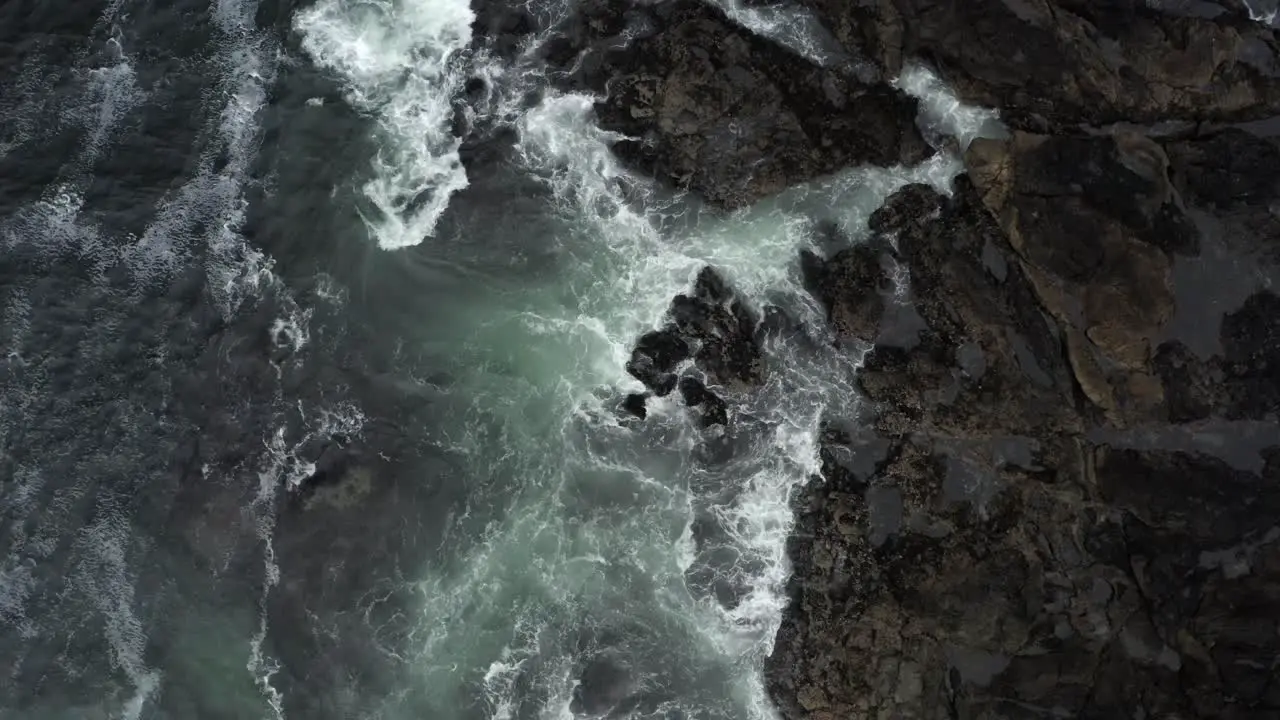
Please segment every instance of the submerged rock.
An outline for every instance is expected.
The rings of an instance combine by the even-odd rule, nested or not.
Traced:
[[[685,0],[639,5],[613,1],[585,6],[577,22],[548,54],[570,73],[569,84],[607,93],[596,107],[601,127],[627,136],[613,147],[620,159],[654,177],[695,192],[717,207],[736,208],[822,174],[859,164],[891,165],[917,162],[930,152],[915,126],[916,102],[885,84],[865,84],[850,75],[819,66],[735,24],[709,4]]]

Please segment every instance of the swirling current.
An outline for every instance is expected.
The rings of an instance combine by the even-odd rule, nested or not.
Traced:
[[[594,98],[549,87],[536,51],[573,10],[572,0],[534,0],[539,27],[513,57],[497,58],[473,37],[467,0],[317,0],[295,6],[270,0],[118,0],[60,4],[19,0],[0,6],[0,529],[1,711],[16,718],[772,718],[760,673],[783,611],[790,491],[816,474],[819,425],[825,415],[857,416],[853,377],[860,359],[824,342],[823,313],[802,286],[797,258],[817,222],[836,222],[856,238],[888,193],[911,181],[947,188],[960,164],[946,151],[915,167],[850,169],[726,216],[621,166],[593,115]],[[709,434],[674,403],[652,405],[647,423],[628,422],[615,407],[638,384],[624,369],[636,337],[660,323],[669,301],[710,263],[754,305],[782,307],[810,330],[766,337],[767,385],[735,399],[734,430]],[[911,67],[896,83],[921,99],[921,125],[964,142],[991,123],[992,114],[959,105],[924,68]],[[730,18],[819,60],[827,50],[820,28],[804,12],[725,4]],[[472,127],[491,152],[468,153],[458,127]],[[471,79],[482,78],[486,94],[463,104]]]

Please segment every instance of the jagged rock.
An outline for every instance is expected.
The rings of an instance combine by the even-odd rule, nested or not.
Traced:
[[[1226,417],[1276,420],[1280,414],[1280,297],[1269,290],[1251,296],[1240,309],[1224,317],[1221,333],[1224,350],[1223,367],[1223,386],[1229,401],[1224,413]]]
[[[1033,429],[1076,429],[1076,421],[1070,413],[1074,398],[1069,374],[1062,359],[1062,339],[1037,307],[1033,286],[996,224],[980,205],[972,185],[962,178],[952,199],[944,198],[925,185],[910,185],[893,196],[871,218],[872,231],[897,237],[898,261],[909,270],[909,288],[916,310],[927,326],[917,345],[909,349],[877,346],[866,359],[858,381],[865,394],[880,406],[875,427],[891,437],[919,430],[956,434],[975,432],[1016,434]]]
[[[1276,139],[1259,137],[1239,129],[1229,128],[1209,136],[1167,143],[1166,147],[1184,195],[1214,209],[1223,210],[1244,206],[1265,206],[1280,196],[1280,176],[1275,169],[1280,163],[1280,148]]]
[[[474,46],[483,47],[496,56],[509,60],[515,56],[530,36],[537,28],[537,24],[528,7],[522,4],[506,2],[499,0],[474,0],[471,5],[475,15],[471,25]]]
[[[1254,256],[1273,267],[1280,266],[1280,174],[1274,169],[1280,165],[1280,138],[1262,138],[1236,128],[1228,128],[1211,135],[1165,143],[1174,182],[1189,207],[1202,210],[1205,223],[1214,225],[1213,232],[1235,252]]]
[[[761,378],[760,349],[753,334],[758,321],[754,314],[730,288],[721,276],[709,266],[698,273],[691,295],[679,295],[673,300],[670,312],[675,328],[684,337],[691,338],[698,344],[693,356],[697,366],[707,374],[710,383],[737,390],[760,383]]]
[[[639,6],[613,0],[584,7],[577,23],[549,53],[552,62],[574,70],[570,84],[608,93],[596,107],[601,127],[627,135],[613,147],[618,157],[648,174],[694,191],[719,207],[736,208],[809,179],[855,164],[891,165],[917,162],[930,152],[915,126],[916,101],[883,84],[865,85],[851,77],[818,66],[738,26],[709,4],[680,0]]]
[[[631,393],[626,395],[620,407],[627,412],[643,420],[647,417],[647,408],[646,404],[647,398],[647,394],[643,393]]]
[[[874,348],[859,381],[878,408],[871,426],[892,445],[870,473],[838,460],[858,451],[849,436],[827,433],[822,476],[797,498],[797,528],[788,549],[794,567],[790,604],[767,668],[768,684],[785,717],[821,720],[856,717],[928,718],[1151,717],[1261,718],[1280,714],[1275,668],[1280,665],[1280,449],[1265,450],[1258,470],[1244,470],[1196,453],[1101,446],[1090,429],[1096,421],[1116,426],[1090,408],[1066,339],[1078,317],[1037,310],[1048,308],[1027,249],[1043,242],[1038,226],[1026,230],[1017,251],[989,214],[978,191],[962,178],[949,200],[920,185],[900,190],[872,220],[872,231],[897,237],[897,261],[910,272],[911,295],[927,325],[916,348]],[[1277,300],[1260,292],[1222,321],[1221,383],[1196,363],[1204,362],[1172,342],[1161,346],[1155,361],[1171,413],[1247,416],[1274,402]],[[1116,197],[1110,218],[1146,208],[1131,195]],[[1225,379],[1228,366],[1239,372],[1238,391]],[[1249,396],[1259,399],[1240,412],[1236,404]],[[1017,175],[1004,181],[1017,194]]]
[[[804,251],[801,260],[807,285],[827,308],[829,322],[839,336],[871,342],[876,339],[885,310],[885,295],[892,291],[892,282],[882,263],[883,250],[867,244],[859,244],[839,252],[829,260],[824,261],[812,252]]]
[[[1148,123],[1180,119],[1232,121],[1259,119],[1280,113],[1280,46],[1275,31],[1252,21],[1238,2],[1222,3],[1224,12],[1168,12],[1178,3],[1096,2],[1089,0],[981,0],[941,3],[930,0],[805,0],[851,53],[877,65],[886,76],[897,75],[905,59],[919,56],[934,64],[965,103],[999,108],[1007,125],[1039,132],[1085,124],[1098,126],[1118,122]]]
[[[1165,387],[1170,421],[1187,422],[1201,420],[1215,416],[1232,420],[1276,420],[1280,413],[1280,297],[1270,291],[1262,291],[1250,296],[1239,309],[1223,316],[1219,335],[1223,353],[1207,358],[1199,357],[1178,340],[1161,344],[1152,364]]]
[[[651,331],[641,336],[632,352],[631,360],[627,365],[627,371],[647,386],[659,397],[667,395],[675,388],[676,377],[673,371],[677,365],[690,357],[692,350],[688,342],[680,336],[674,327],[669,326],[662,329]]]
[[[719,397],[713,393],[697,378],[687,376],[680,379],[679,388],[683,400],[687,406],[697,410],[701,418],[701,422],[704,427],[728,424],[728,411],[725,402]]]
[[[758,319],[714,269],[707,267],[700,271],[690,294],[677,295],[672,301],[667,325],[641,336],[626,367],[628,372],[646,385],[655,395],[665,396],[678,387],[685,404],[699,410],[704,425],[727,424],[727,405],[707,385],[716,386],[737,392],[760,383],[763,378],[760,347],[756,335]],[[691,367],[683,365],[691,360]]]
[[[1015,132],[1004,140],[975,140],[964,157],[969,171],[948,198],[923,185],[904,188],[871,218],[871,241],[824,257],[803,255],[805,277],[841,341],[875,345],[864,359],[857,382],[869,403],[865,433],[828,431],[821,452],[821,478],[797,493],[788,608],[766,669],[769,688],[784,716],[790,718],[1229,718],[1280,718],[1280,449],[1265,449],[1256,467],[1239,467],[1197,450],[1125,446],[1119,430],[1158,434],[1166,422],[1273,421],[1280,402],[1280,299],[1261,279],[1220,305],[1186,290],[1188,269],[1220,251],[1273,263],[1277,224],[1277,144],[1236,129],[1206,129],[1205,122],[1237,122],[1280,114],[1275,32],[1246,19],[1237,0],[1171,10],[1128,1],[996,0],[942,4],[923,0],[805,0],[852,55],[890,78],[913,56],[934,64],[965,102],[996,107]],[[589,4],[547,54],[570,86],[608,92],[597,108],[602,126],[629,136],[615,147],[626,163],[725,207],[736,207],[846,164],[915,161],[925,150],[913,126],[914,106],[885,87],[819,68],[733,25],[717,10],[678,0],[650,5]],[[727,396],[761,383],[760,336],[798,331],[777,311],[761,324],[710,268],[674,302],[666,325],[640,339],[628,369],[657,395],[677,390],[707,426],[729,423]],[[921,326],[908,342],[886,342],[887,317],[908,302]],[[1159,142],[1132,131],[1078,127],[1191,121]],[[1217,323],[1186,342],[1173,326],[1199,304]]]
[[[1131,132],[1098,137],[1043,136],[1016,133],[1009,140],[977,140],[965,157],[983,201],[1000,222],[1033,285],[1040,303],[1063,325],[1071,367],[1085,396],[1114,422],[1133,422],[1159,414],[1164,395],[1148,364],[1154,345],[1174,310],[1172,275],[1174,255],[1196,253],[1198,234],[1168,176],[1168,158],[1159,144]]]

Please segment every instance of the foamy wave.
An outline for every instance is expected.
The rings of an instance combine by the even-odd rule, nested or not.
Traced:
[[[452,134],[453,100],[467,78],[458,60],[471,41],[472,10],[466,0],[379,0],[375,2],[325,0],[298,14],[293,25],[303,36],[302,46],[317,64],[339,74],[345,82],[348,100],[354,107],[375,117],[382,135],[381,151],[372,160],[372,176],[362,190],[378,212],[365,220],[381,248],[394,249],[417,245],[431,236],[453,193],[467,186],[467,177],[458,152],[461,141]]]
[[[744,4],[743,0],[715,0],[715,4],[721,7],[730,19],[755,34],[773,41],[818,65],[831,66],[849,63],[850,59],[840,44],[810,10],[802,6],[781,3],[765,4]]]
[[[1251,20],[1270,26],[1275,26],[1280,18],[1280,3],[1275,0],[1242,0],[1248,12]]]
[[[1006,135],[1007,131],[999,119],[999,112],[993,109],[964,105],[933,71],[919,62],[907,62],[893,84],[896,88],[918,99],[920,108],[919,125],[926,135],[941,135],[955,138],[964,150],[977,137],[1000,137]]]
[[[941,152],[915,167],[856,168],[797,187],[741,212],[719,217],[708,215],[695,223],[669,222],[694,207],[680,195],[664,200],[654,184],[623,169],[609,150],[618,137],[595,126],[591,96],[550,94],[525,116],[520,128],[521,159],[552,188],[560,209],[597,242],[595,264],[605,278],[579,288],[580,311],[593,317],[613,351],[609,366],[595,371],[622,388],[633,384],[623,367],[635,335],[660,323],[672,296],[685,290],[700,267],[713,264],[757,311],[767,302],[783,302],[791,312],[814,327],[823,327],[823,313],[801,284],[796,252],[810,244],[815,220],[835,220],[855,240],[865,236],[867,221],[892,193],[910,183],[925,182],[946,193],[963,166],[953,153]],[[765,348],[772,374],[766,386],[734,400],[764,426],[759,450],[735,459],[723,476],[740,485],[727,504],[714,494],[686,498],[707,509],[739,559],[731,568],[714,570],[743,591],[735,605],[685,606],[684,612],[702,619],[698,626],[706,644],[724,662],[745,665],[736,693],[750,717],[772,717],[760,672],[781,620],[790,566],[784,549],[793,524],[789,501],[792,490],[818,473],[818,432],[825,415],[853,416],[857,411],[853,379],[861,356],[845,354],[824,342],[817,351],[779,341]],[[994,113],[961,105],[931,73],[913,66],[901,82],[904,89],[922,99],[921,124],[965,142],[993,129]],[[670,557],[645,567],[656,577],[692,569],[701,561],[691,533],[692,511],[683,534],[670,544]],[[649,422],[688,423],[684,413],[653,413]],[[623,472],[627,468],[604,455],[594,459],[602,471]],[[581,416],[607,418],[607,414],[587,412]],[[602,552],[617,552],[601,539]],[[601,433],[613,422],[601,418]]]

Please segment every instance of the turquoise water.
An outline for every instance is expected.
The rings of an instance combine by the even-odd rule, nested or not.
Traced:
[[[76,182],[51,186],[4,222],[6,253],[36,259],[4,293],[10,358],[4,391],[31,399],[6,411],[6,448],[46,441],[16,427],[65,432],[102,422],[91,413],[55,417],[69,388],[104,386],[123,404],[115,422],[130,431],[71,449],[72,466],[27,452],[6,492],[11,540],[0,610],[22,639],[4,648],[17,680],[2,702],[29,717],[772,718],[760,673],[784,608],[791,491],[816,475],[818,426],[825,417],[857,418],[857,348],[837,349],[825,332],[822,312],[800,285],[799,250],[813,246],[816,224],[833,221],[857,241],[869,216],[898,186],[925,181],[945,190],[961,165],[943,153],[914,168],[850,169],[725,217],[624,170],[609,152],[615,137],[596,128],[591,98],[544,89],[534,57],[539,34],[513,63],[469,51],[471,11],[463,0],[321,0],[287,18],[288,43],[253,22],[271,9],[225,0],[182,16],[207,23],[207,43],[179,64],[196,68],[188,114],[199,128],[163,183],[146,177],[119,187],[159,200],[126,221],[96,206],[88,188],[116,148],[159,132],[145,119],[172,88],[153,71],[159,40],[131,36],[117,6],[104,9],[110,75],[66,102],[90,120],[60,168]],[[780,307],[807,331],[764,334],[765,386],[728,398],[734,417],[729,429],[702,429],[674,399],[653,400],[645,422],[618,413],[619,398],[641,388],[623,369],[637,336],[661,324],[668,303],[711,264],[757,312]],[[515,144],[495,158],[463,169],[452,98],[477,74],[494,89],[480,119],[509,126]],[[959,106],[925,70],[913,67],[899,82],[922,102],[922,125],[966,140],[992,128],[992,114]],[[56,357],[37,348],[41,328],[66,324],[70,309],[101,307],[91,342],[106,348],[65,381]],[[801,15],[742,15],[747,26],[803,46]],[[74,276],[48,301],[42,274]],[[564,16],[571,6],[535,9],[543,22]],[[529,89],[544,90],[533,108],[522,103]],[[71,567],[62,586],[46,578]]]

